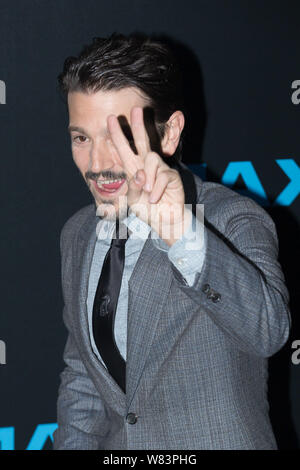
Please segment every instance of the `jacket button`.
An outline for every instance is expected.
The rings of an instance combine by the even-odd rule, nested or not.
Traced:
[[[221,298],[221,294],[217,293],[215,293],[212,298],[212,301],[215,303],[219,302]]]
[[[210,292],[210,285],[208,284],[204,284],[203,289],[202,287],[202,292],[207,294],[208,293]]]
[[[137,415],[134,413],[131,412],[127,414],[126,418],[126,422],[129,424],[135,424],[137,421]]]

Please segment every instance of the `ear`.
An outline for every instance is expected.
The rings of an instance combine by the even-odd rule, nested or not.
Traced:
[[[167,122],[166,127],[165,134],[162,140],[161,145],[162,152],[167,156],[172,156],[175,152],[179,143],[180,139],[181,133],[184,127],[185,121],[183,113],[180,111],[175,111],[171,116]]]

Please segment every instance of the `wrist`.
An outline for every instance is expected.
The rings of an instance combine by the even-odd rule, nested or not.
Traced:
[[[155,229],[161,239],[170,247],[177,241],[180,240],[187,231],[192,221],[192,212],[184,207],[183,206],[182,216],[172,224],[161,224],[160,227]]]

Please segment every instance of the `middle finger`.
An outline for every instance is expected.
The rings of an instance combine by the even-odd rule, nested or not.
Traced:
[[[149,138],[144,123],[144,117],[143,108],[139,107],[133,107],[131,111],[131,116],[130,114],[131,122],[131,129],[134,140],[135,146],[139,155],[144,158],[145,158],[147,154],[151,151]]]

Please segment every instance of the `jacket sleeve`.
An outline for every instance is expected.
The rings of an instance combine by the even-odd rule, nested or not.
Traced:
[[[68,331],[68,336],[64,352],[64,356],[65,368],[61,374],[61,381],[58,394],[57,409],[57,417],[58,427],[53,436],[54,440],[53,445],[54,450],[65,450],[69,449],[88,450],[92,450],[101,449],[101,440],[107,433],[108,421],[103,404],[93,382],[88,375],[87,371],[80,357],[72,329],[72,320],[68,305],[66,292],[68,283],[71,283],[71,250],[65,250],[63,240],[64,236],[62,230],[61,241],[62,271],[62,278],[64,301],[63,319]]]
[[[196,277],[193,287],[188,286],[176,268],[172,267],[176,279],[180,288],[195,301],[242,351],[263,357],[268,357],[274,354],[285,344],[289,335],[291,323],[289,308],[289,297],[281,267],[278,261],[278,241],[274,223],[266,211],[249,198],[237,196],[223,201],[218,209],[220,216],[226,221],[224,229],[221,233],[205,219],[206,252],[202,270]]]

